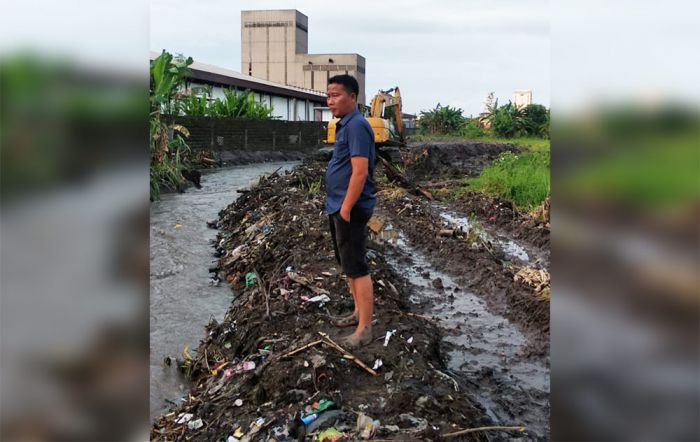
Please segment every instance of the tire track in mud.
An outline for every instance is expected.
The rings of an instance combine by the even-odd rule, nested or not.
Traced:
[[[536,358],[528,357],[529,338],[516,325],[497,313],[492,312],[480,295],[472,290],[465,290],[463,280],[465,275],[447,271],[419,249],[394,221],[390,210],[377,210],[377,215],[386,219],[386,223],[379,235],[374,235],[374,241],[390,245],[385,254],[388,264],[408,281],[411,291],[408,299],[426,313],[440,320],[439,324],[444,331],[443,346],[448,359],[446,363],[450,373],[472,392],[490,418],[499,425],[527,425],[528,440],[547,440],[549,436],[549,368],[545,357]],[[524,250],[514,242],[503,241],[503,246],[510,246],[516,256],[522,256]]]

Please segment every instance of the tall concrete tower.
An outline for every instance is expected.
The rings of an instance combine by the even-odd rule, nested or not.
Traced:
[[[325,92],[328,79],[334,75],[345,73],[356,77],[360,87],[358,103],[365,103],[365,58],[358,54],[308,54],[308,17],[297,10],[258,10],[254,11],[241,11],[241,32],[242,56],[241,73],[288,85]]]
[[[241,24],[242,60],[241,73],[288,85],[299,85],[293,68],[297,63],[296,54],[308,52],[308,17],[296,10],[265,10],[261,11],[241,11]]]

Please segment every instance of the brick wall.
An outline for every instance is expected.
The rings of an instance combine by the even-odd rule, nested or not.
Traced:
[[[266,120],[255,120],[201,117],[176,117],[175,122],[182,125],[191,132],[187,142],[193,150],[222,151],[235,151],[282,150],[305,151],[321,147],[326,136],[326,123],[322,122]]]

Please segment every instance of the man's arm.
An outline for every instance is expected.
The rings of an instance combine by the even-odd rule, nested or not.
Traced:
[[[353,156],[351,159],[352,172],[347,191],[340,210],[340,215],[345,221],[350,222],[350,212],[359,198],[363,190],[366,179],[368,175],[368,158],[364,156]]]

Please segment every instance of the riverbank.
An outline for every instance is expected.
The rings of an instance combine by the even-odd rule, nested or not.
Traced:
[[[222,321],[211,321],[196,353],[182,357],[178,364],[194,379],[194,387],[174,408],[155,421],[151,438],[164,441],[185,435],[191,440],[263,439],[294,440],[331,426],[353,439],[362,434],[364,417],[375,423],[374,437],[401,440],[433,440],[466,428],[490,425],[526,426],[528,430],[499,433],[498,438],[522,437],[526,440],[548,439],[548,293],[543,285],[522,278],[524,268],[545,271],[549,261],[548,230],[529,236],[547,241],[530,241],[528,236],[513,238],[505,223],[488,224],[493,215],[510,212],[512,223],[528,216],[484,196],[480,210],[417,196],[393,184],[378,170],[377,178],[380,188],[368,255],[375,287],[376,305],[373,327],[376,340],[347,358],[332,343],[345,333],[328,324],[328,317],[352,310],[352,300],[334,257],[323,209],[323,163],[309,161],[288,174],[278,173],[261,181],[220,213],[215,249],[220,256],[217,275],[234,290],[235,299]],[[305,408],[322,399],[331,399],[339,409],[321,414],[326,420],[315,428],[301,423]],[[461,436],[465,440],[490,440],[482,432]],[[504,147],[487,147],[486,155],[497,155]],[[430,180],[450,178],[435,172]],[[409,176],[411,162],[404,165]]]

